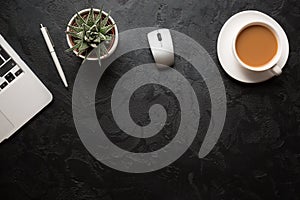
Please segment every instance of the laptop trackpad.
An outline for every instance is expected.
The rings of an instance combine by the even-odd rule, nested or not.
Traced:
[[[0,142],[5,139],[9,137],[14,127],[13,125],[4,114],[0,111],[0,128],[1,126],[0,131]]]

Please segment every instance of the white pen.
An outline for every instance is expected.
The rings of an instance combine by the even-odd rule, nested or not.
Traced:
[[[59,61],[57,56],[54,50],[54,44],[52,40],[46,27],[44,27],[41,23],[40,25],[40,29],[41,31],[47,46],[51,55],[58,72],[66,88],[67,86],[68,88],[68,84],[65,76]]]

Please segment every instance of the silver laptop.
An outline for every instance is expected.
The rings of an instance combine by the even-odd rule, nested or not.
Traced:
[[[9,137],[52,101],[53,97],[49,91],[12,48],[0,34],[0,142]]]

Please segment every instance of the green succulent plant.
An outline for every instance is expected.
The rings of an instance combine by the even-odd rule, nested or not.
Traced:
[[[110,10],[107,15],[103,19],[102,16],[103,6],[102,6],[98,15],[95,15],[93,8],[91,8],[87,17],[85,18],[77,12],[77,16],[75,19],[76,24],[68,25],[70,31],[65,32],[72,37],[75,44],[72,48],[65,50],[68,51],[72,51],[77,49],[79,55],[84,53],[86,57],[91,50],[98,47],[98,45],[104,41],[108,42],[112,40],[113,36],[110,31],[114,26],[116,24],[108,24],[110,14]],[[99,47],[99,51],[103,51],[99,55],[107,53],[107,49],[102,44],[100,49]]]

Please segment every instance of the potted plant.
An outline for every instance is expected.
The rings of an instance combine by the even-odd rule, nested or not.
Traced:
[[[92,60],[103,59],[111,55],[115,50],[117,46],[118,42],[118,30],[114,20],[110,15],[110,10],[108,13],[104,12],[103,7],[100,9],[96,9],[90,8],[82,10],[74,15],[69,22],[67,27],[66,34],[67,42],[70,48],[65,51],[72,51],[78,56],[82,58]],[[93,49],[97,48],[99,44],[101,44],[98,50],[97,54],[90,54]]]

